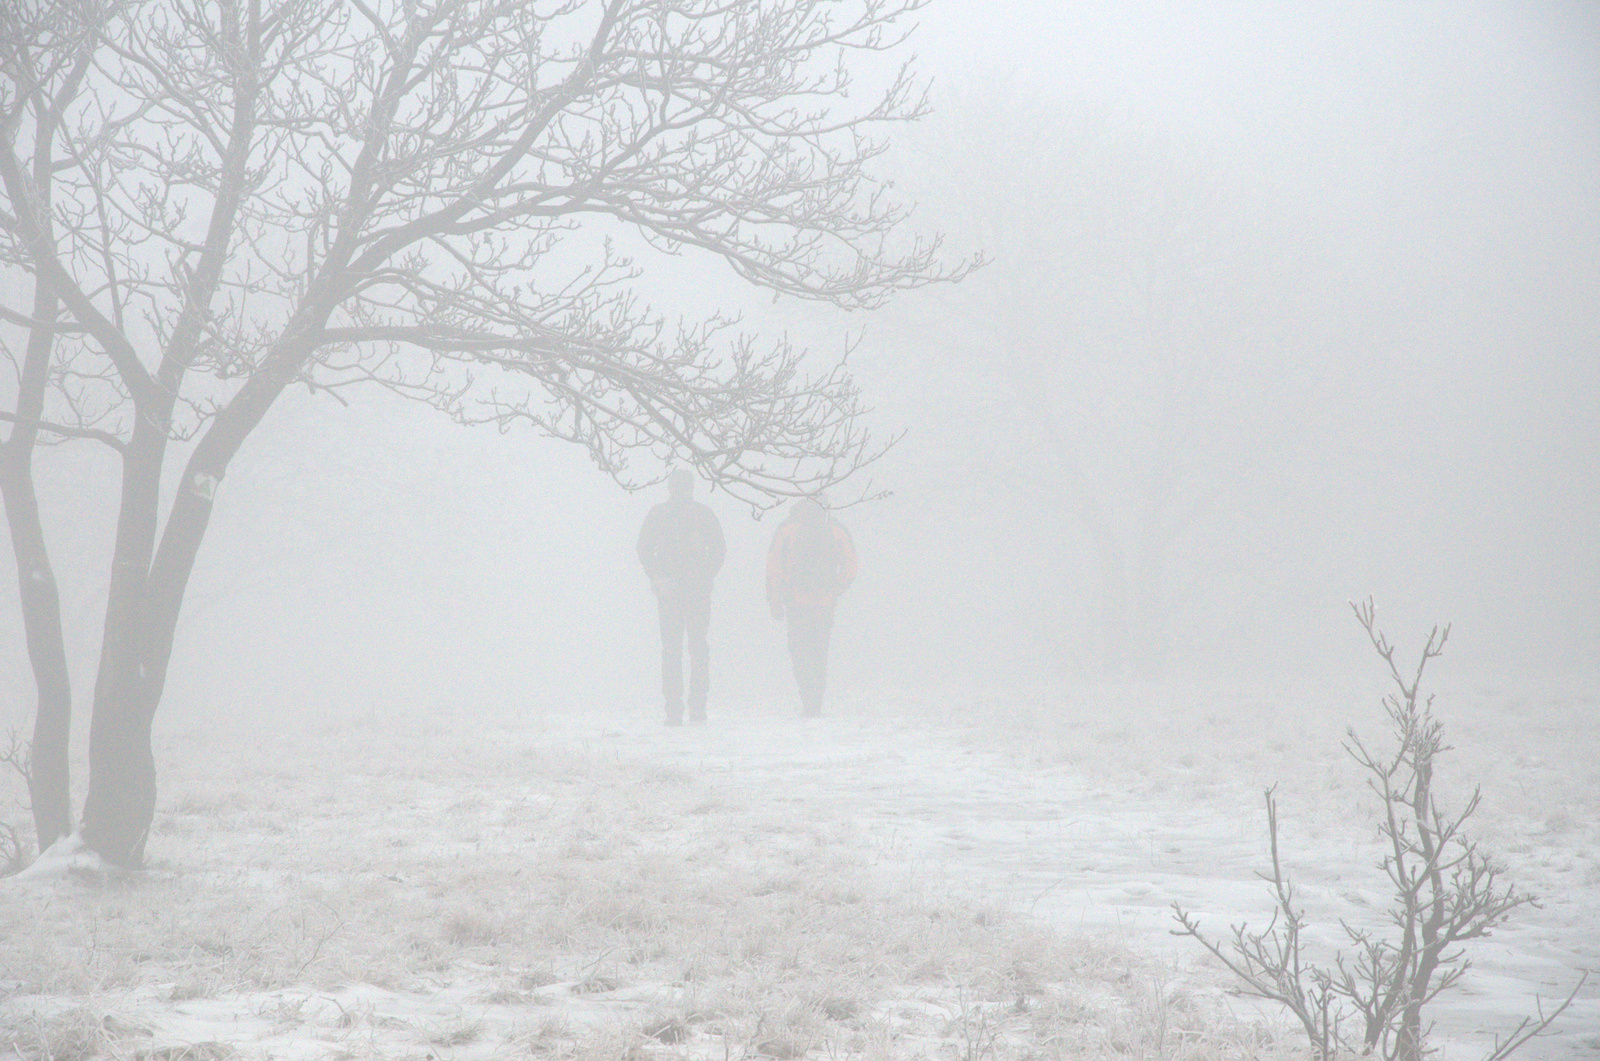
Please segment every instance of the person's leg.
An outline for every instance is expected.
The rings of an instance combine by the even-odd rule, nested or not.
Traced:
[[[789,634],[791,656],[804,715],[813,717],[820,715],[826,682],[826,659],[832,620],[832,607],[791,609]]]
[[[808,651],[809,624],[806,613],[792,604],[786,611],[788,647],[792,668],[803,706],[806,701],[809,667],[807,663]]]
[[[812,686],[810,703],[807,710],[809,716],[821,716],[826,685],[827,665],[834,611],[832,604],[819,608],[816,616],[811,645]]]
[[[658,610],[660,625],[662,654],[661,661],[662,686],[666,724],[681,725],[683,713],[683,682],[682,663],[685,626],[685,616],[681,597],[668,591],[658,595]]]
[[[708,587],[704,592],[692,594],[686,602],[685,621],[689,667],[688,708],[690,721],[704,721],[709,684],[708,666],[709,660],[708,634],[710,614],[710,592]]]
[[[788,648],[792,670],[804,704],[806,682],[804,676],[806,669],[804,664],[805,654],[806,624],[804,614],[792,604],[785,613]]]

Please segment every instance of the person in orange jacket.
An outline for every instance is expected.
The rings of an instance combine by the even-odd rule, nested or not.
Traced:
[[[826,681],[827,656],[836,602],[858,574],[858,558],[849,532],[815,499],[807,498],[796,502],[784,523],[776,530],[767,556],[766,597],[774,619],[787,619],[789,651],[805,717],[820,716]]]

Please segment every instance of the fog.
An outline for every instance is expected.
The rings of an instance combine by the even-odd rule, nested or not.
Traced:
[[[647,292],[672,316],[733,309],[762,331],[793,333],[826,359],[849,347],[879,438],[904,437],[836,499],[892,491],[838,513],[855,535],[863,573],[839,607],[831,682],[836,700],[886,689],[1177,676],[1259,676],[1366,665],[1346,601],[1373,595],[1393,637],[1418,642],[1432,622],[1453,622],[1452,665],[1502,671],[1594,669],[1600,656],[1600,8],[1581,2],[1287,4],[935,0],[911,42],[937,110],[881,161],[918,206],[911,226],[991,261],[961,284],[907,294],[879,314],[846,316],[746,292],[716,264],[684,256]],[[188,595],[161,720],[203,715],[620,705],[653,722],[659,709],[655,610],[633,549],[640,522],[663,488],[628,493],[590,466],[581,450],[526,433],[461,429],[379,394],[343,405],[297,390],[277,406],[231,467]],[[712,606],[712,715],[794,698],[781,632],[762,602],[762,563],[775,523],[701,484],[696,494],[720,514],[730,548]],[[39,458],[80,704],[93,682],[116,469],[69,446]],[[0,597],[0,686],[20,727],[34,700],[13,588]],[[1081,514],[1089,497],[1133,568],[1159,570],[1143,599],[1132,575],[1110,620],[1103,557]],[[1138,310],[1119,278],[1137,276],[1167,301]],[[1041,409],[1059,418],[1054,456],[1042,446]],[[1141,525],[1154,497],[1184,519]],[[1052,121],[1078,138],[1027,138]]]

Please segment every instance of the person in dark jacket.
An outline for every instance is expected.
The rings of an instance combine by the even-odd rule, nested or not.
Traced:
[[[775,533],[767,558],[766,597],[774,619],[787,619],[789,651],[805,717],[820,716],[826,681],[827,657],[836,602],[858,573],[858,559],[850,534],[816,500],[808,498],[795,503],[789,516]]]
[[[713,582],[725,559],[725,542],[720,522],[710,508],[692,499],[694,476],[688,469],[675,469],[668,478],[669,499],[652,507],[643,523],[636,549],[657,600],[662,648],[661,673],[667,725],[682,725],[684,710],[683,658],[686,640],[689,660],[688,712],[691,721],[704,722],[708,688],[710,598]]]

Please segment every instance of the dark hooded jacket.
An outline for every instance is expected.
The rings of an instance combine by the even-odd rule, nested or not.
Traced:
[[[725,558],[725,541],[720,523],[710,507],[688,498],[673,498],[656,505],[649,511],[642,527],[637,545],[639,559],[653,584],[672,583],[687,589],[709,589]]]

